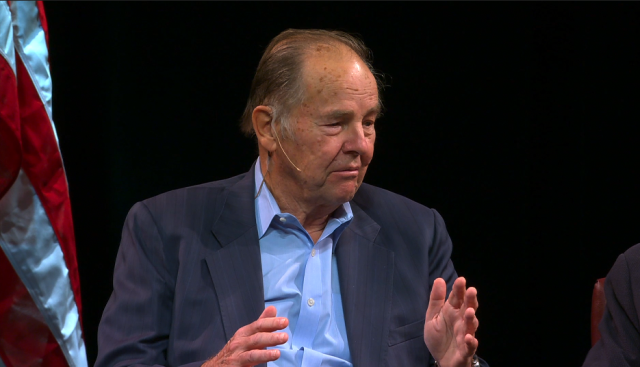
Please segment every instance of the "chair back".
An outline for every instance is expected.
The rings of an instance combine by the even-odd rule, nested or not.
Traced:
[[[600,332],[598,326],[603,316],[606,303],[604,291],[605,279],[607,278],[602,278],[597,280],[595,284],[592,297],[591,320],[591,344],[592,346],[601,338]]]

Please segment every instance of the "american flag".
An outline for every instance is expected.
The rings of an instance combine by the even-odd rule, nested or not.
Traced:
[[[80,288],[68,185],[52,116],[52,86],[48,56],[48,30],[42,1],[0,1],[0,282],[0,367],[45,366],[87,367],[87,361],[81,326]]]

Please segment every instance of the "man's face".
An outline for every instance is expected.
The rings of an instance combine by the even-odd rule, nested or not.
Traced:
[[[302,172],[289,171],[301,187],[306,200],[316,201],[324,205],[339,205],[352,199],[363,179],[374,152],[375,133],[374,124],[380,109],[375,78],[363,62],[351,51],[345,48],[338,50],[329,46],[318,46],[306,60],[304,68],[305,102],[293,112],[291,117],[294,128],[295,140],[282,140],[285,151]]]

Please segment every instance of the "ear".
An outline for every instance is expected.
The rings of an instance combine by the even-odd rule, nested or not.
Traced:
[[[253,126],[258,142],[259,146],[263,148],[270,153],[275,151],[277,147],[275,137],[273,136],[272,123],[273,125],[272,116],[272,109],[267,106],[260,105],[253,110],[252,117]]]

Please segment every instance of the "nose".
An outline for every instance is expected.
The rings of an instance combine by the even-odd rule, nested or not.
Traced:
[[[360,156],[368,156],[371,150],[373,142],[372,138],[370,136],[366,136],[362,123],[357,123],[350,125],[346,132],[347,136],[343,145],[343,152],[346,154],[354,154]]]

